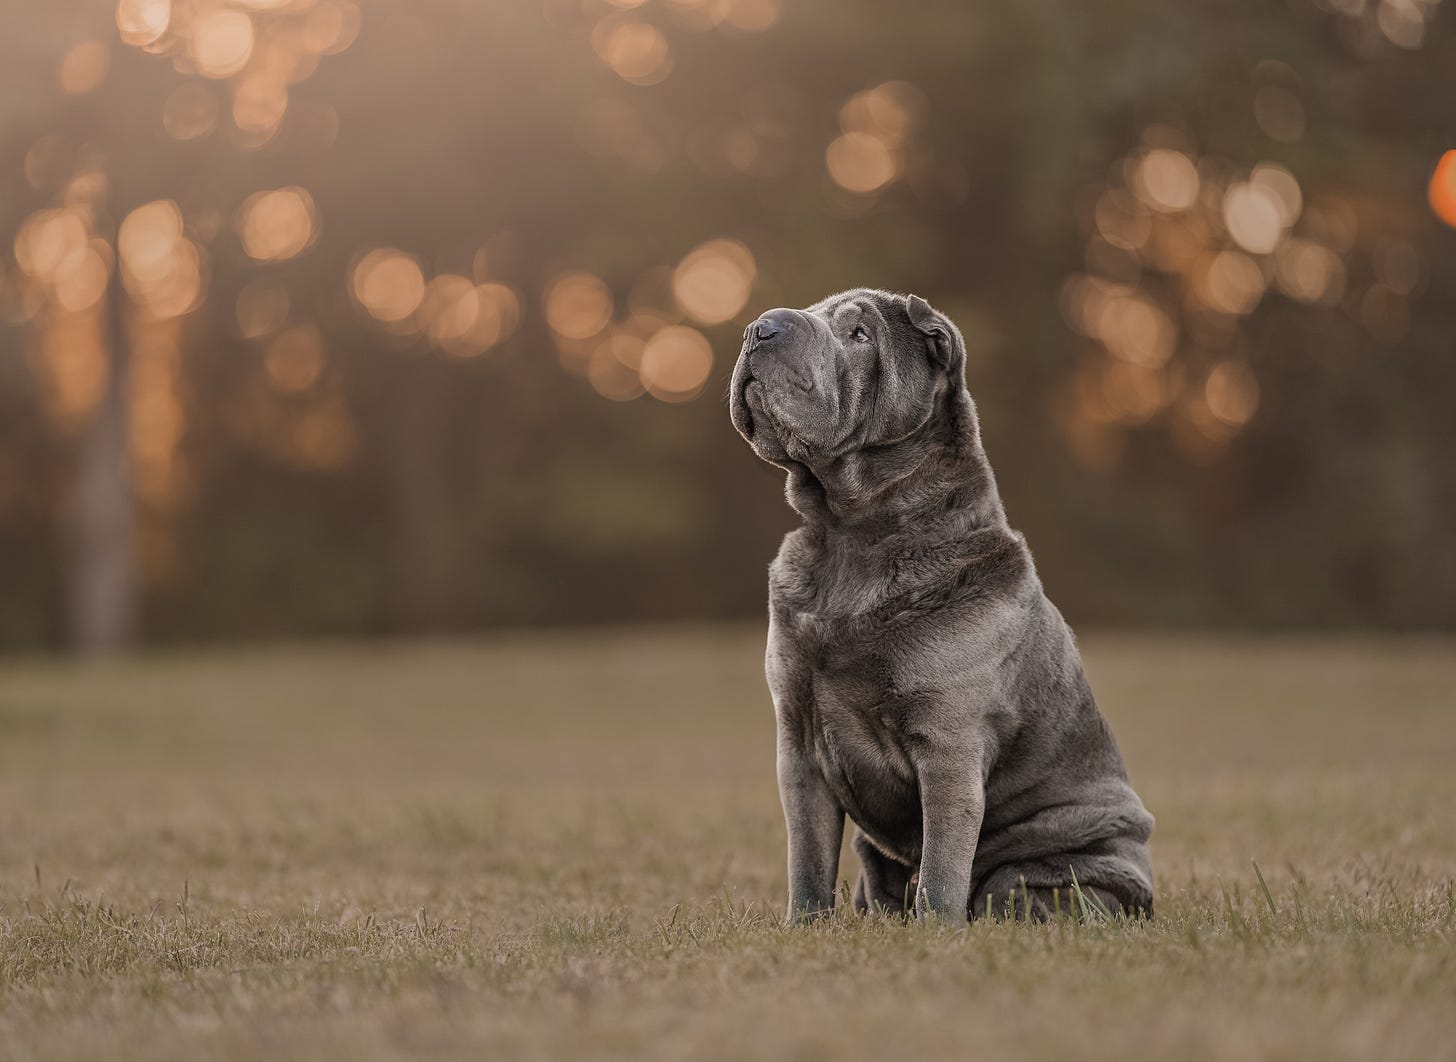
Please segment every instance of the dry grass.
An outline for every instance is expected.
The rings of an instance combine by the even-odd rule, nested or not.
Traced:
[[[1081,1057],[1117,1059],[1456,1058],[1456,653],[1448,642],[1088,638],[1088,669],[1158,826],[1159,919],[1153,924],[976,925],[964,934],[847,917],[792,932],[779,929],[783,835],[772,778],[772,719],[759,672],[761,633],[741,629],[531,636],[472,644],[170,654],[95,666],[19,661],[0,665],[0,1058],[389,1058],[403,1056],[662,1058]]]

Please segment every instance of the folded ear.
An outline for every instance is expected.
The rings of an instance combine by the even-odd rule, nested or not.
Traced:
[[[927,347],[933,361],[953,376],[963,372],[965,351],[963,338],[953,323],[944,315],[932,308],[923,298],[913,294],[906,297],[906,310],[910,322],[927,337]]]

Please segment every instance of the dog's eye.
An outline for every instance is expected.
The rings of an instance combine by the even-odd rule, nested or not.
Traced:
[[[851,338],[857,342],[868,342],[870,338],[868,333],[863,326],[857,326],[851,333]]]

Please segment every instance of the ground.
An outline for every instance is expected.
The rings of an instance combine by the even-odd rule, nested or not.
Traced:
[[[461,643],[168,652],[94,665],[24,660],[0,662],[0,1057],[133,1059],[478,1057],[663,1059],[774,1058],[1456,1059],[1456,644],[1435,640],[1089,636],[1084,642],[1089,674],[1156,825],[1157,919],[1154,923],[977,924],[963,932],[843,915],[807,928],[782,929],[783,831],[774,787],[771,709],[761,677],[762,631],[739,628],[521,635]]]

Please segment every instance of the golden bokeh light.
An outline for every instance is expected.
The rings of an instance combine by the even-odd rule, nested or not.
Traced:
[[[107,45],[103,41],[91,40],[78,43],[68,50],[61,63],[59,77],[62,90],[69,95],[84,95],[97,89],[105,80],[110,68],[110,54]]]
[[[838,116],[842,131],[866,133],[888,145],[900,145],[905,141],[925,110],[926,104],[923,92],[915,86],[905,81],[890,81],[856,93],[848,98],[841,107]]]
[[[264,354],[264,369],[270,384],[284,394],[298,394],[311,388],[321,377],[326,363],[326,347],[323,335],[317,326],[310,321],[289,327],[269,341]]]
[[[197,139],[213,131],[217,124],[219,113],[219,104],[215,91],[204,83],[193,80],[185,81],[170,93],[164,103],[162,115],[163,127],[171,138],[183,141]]]
[[[286,322],[291,308],[291,300],[288,290],[283,285],[267,279],[257,279],[247,284],[239,293],[235,308],[238,332],[243,338],[256,339],[272,334],[282,328]]]
[[[1106,428],[1113,426],[1131,427],[1146,424],[1167,407],[1174,395],[1167,375],[1163,370],[1117,360],[1089,359],[1083,363],[1072,380],[1068,396],[1071,402],[1057,414],[1071,437],[1086,436],[1090,427]],[[1082,438],[1081,443],[1108,443],[1107,439]]]
[[[1188,134],[1172,126],[1151,125],[1143,129],[1142,144],[1109,168],[1109,175],[1082,216],[1085,231],[1084,272],[1070,275],[1060,291],[1061,314],[1072,329],[1098,342],[1106,358],[1089,358],[1057,414],[1075,454],[1111,462],[1122,445],[1113,433],[1157,418],[1184,456],[1199,464],[1213,463],[1248,424],[1258,403],[1258,385],[1247,365],[1227,358],[1210,374],[1190,368],[1207,351],[1228,350],[1238,345],[1240,318],[1255,312],[1271,288],[1302,303],[1330,307],[1346,304],[1347,260],[1361,235],[1357,205],[1344,196],[1318,195],[1307,207],[1299,181],[1286,166],[1264,160],[1242,175],[1216,156],[1199,157]],[[1367,289],[1360,303],[1360,317],[1372,334],[1391,342],[1408,317],[1409,299],[1399,289],[1420,283],[1419,254],[1392,250],[1388,285],[1377,246],[1374,265],[1381,282]],[[1292,140],[1302,134],[1303,111],[1292,91],[1281,90],[1258,103],[1260,123],[1273,138]],[[1269,113],[1284,106],[1284,122]],[[1280,74],[1275,63],[1264,76]]]
[[[1230,352],[1248,350],[1239,323],[1273,291],[1310,306],[1342,306],[1376,335],[1393,336],[1439,276],[1413,249],[1380,250],[1371,219],[1380,205],[1349,187],[1338,193],[1361,226],[1315,209],[1319,159],[1288,152],[1310,179],[1310,205],[1291,170],[1256,158],[1276,152],[1267,142],[1242,159],[1221,138],[1202,155],[1193,132],[1158,126],[1112,164],[1090,154],[1100,181],[1078,205],[1086,261],[1062,289],[1062,314],[1083,339],[1074,413],[1090,452],[1141,424],[1185,419],[1207,438],[1232,439],[1259,409],[1259,382]],[[357,242],[346,291],[369,320],[458,358],[477,357],[517,332],[525,299],[537,300],[563,360],[607,399],[685,402],[701,394],[715,368],[708,331],[742,316],[759,282],[760,262],[738,238],[700,239],[727,226],[680,232],[675,264],[655,242],[622,269],[565,273],[527,294],[486,278],[533,272],[531,252],[489,259],[490,271],[471,271],[458,245],[434,244],[429,266],[404,251]],[[570,0],[555,6],[567,12],[599,80],[617,85],[578,104],[589,151],[651,174],[694,165],[733,188],[751,188],[775,148],[785,160],[776,176],[789,181],[805,115],[836,113],[803,85],[789,104],[748,90],[694,127],[681,112],[656,109],[673,91],[634,92],[613,79],[644,87],[685,75],[713,28],[759,34],[781,23],[784,0]],[[273,144],[283,167],[304,156],[297,129],[310,92],[296,88],[325,56],[347,48],[360,30],[360,6],[350,0],[117,0],[114,14],[122,42],[166,57],[182,78],[161,106],[162,127],[173,141],[192,141],[222,129],[230,147]],[[36,212],[19,227],[6,302],[33,299],[38,320],[93,310],[106,293],[113,267],[138,305],[154,318],[178,317],[200,303],[214,235],[228,224],[202,184],[164,184],[189,207],[164,199],[136,209],[120,223],[114,252],[94,231],[106,203]],[[823,151],[824,174],[813,173],[840,218],[873,210],[878,196],[902,182],[907,212],[933,202],[920,178],[937,166],[959,166],[964,200],[974,193],[977,161],[947,126],[930,137],[928,96],[909,82],[863,77],[837,110],[837,122],[807,149]],[[275,280],[255,280],[241,289],[232,308],[238,336],[257,342],[263,371],[248,382],[282,408],[316,401],[334,385],[323,331]],[[316,245],[322,235],[319,208],[307,189],[289,185],[248,194],[230,220],[244,253],[255,263],[290,262]],[[1237,100],[1238,118],[1281,144],[1297,143],[1308,121],[1300,90],[1257,73]],[[1412,48],[1425,31],[1424,0],[1347,0],[1373,32]],[[72,46],[59,65],[60,86],[74,97],[116,84],[107,43],[91,39]],[[82,139],[74,136],[62,166],[27,157],[25,175],[51,203],[60,203]],[[1430,209],[1456,228],[1456,150],[1442,157],[1429,183]],[[605,265],[586,211],[580,239],[540,253],[546,262]],[[523,246],[535,237],[530,223],[504,214],[488,224],[510,224]],[[1374,250],[1375,277],[1364,276],[1362,256]],[[253,161],[277,175],[272,152]],[[946,86],[924,75],[939,102]],[[1342,244],[1325,225],[1351,230]],[[483,232],[463,232],[465,251]],[[331,302],[318,309],[332,330]]]
[[[704,324],[720,324],[738,315],[748,301],[757,273],[755,260],[750,250],[738,240],[721,238],[708,241],[691,251],[678,265],[672,274],[672,291],[678,302],[691,317]]]
[[[1136,172],[1135,189],[1141,201],[1152,209],[1162,212],[1180,212],[1188,209],[1196,202],[1200,188],[1200,179],[1195,165],[1187,155],[1175,150],[1159,148],[1150,151],[1139,161]]]
[[[167,271],[155,282],[138,292],[140,305],[152,318],[163,319],[182,316],[194,310],[201,303],[204,292],[204,261],[201,249],[190,240],[184,238],[177,241],[169,258]]]
[[[1152,222],[1139,200],[1123,189],[1109,189],[1099,197],[1094,210],[1094,221],[1098,232],[1104,240],[1116,247],[1126,250],[1136,250],[1146,243],[1152,231]]]
[[[602,340],[592,351],[586,365],[586,377],[593,389],[599,394],[613,401],[624,402],[640,397],[645,391],[638,369],[624,362],[618,355],[619,340],[632,341],[636,337],[613,335]],[[636,339],[637,347],[636,356],[640,363],[641,341]]]
[[[1291,297],[1303,302],[1330,305],[1337,303],[1345,291],[1347,274],[1343,261],[1335,252],[1317,241],[1300,238],[1290,238],[1281,245],[1276,255],[1274,277],[1279,289]]]
[[[1177,345],[1177,328],[1166,312],[1150,299],[1134,294],[1106,298],[1096,322],[1096,333],[1111,354],[1124,361],[1148,368],[1163,366],[1171,357]]]
[[[433,278],[427,285],[422,314],[427,322],[426,331],[432,341],[442,345],[467,335],[474,326],[481,313],[480,297],[472,280],[461,275],[443,274]]]
[[[766,31],[778,23],[782,15],[782,6],[780,0],[718,0],[714,7],[721,9],[721,24],[749,33],[758,33]]]
[[[673,66],[672,51],[664,35],[654,25],[633,19],[606,19],[596,26],[591,35],[591,43],[594,51],[618,76],[629,83],[646,86],[659,83],[667,77]]]
[[[1204,384],[1204,398],[1209,411],[1222,423],[1233,429],[1240,429],[1252,418],[1259,405],[1259,388],[1257,380],[1250,368],[1241,362],[1228,360],[1218,363],[1210,372]]]
[[[35,278],[48,281],[67,258],[86,248],[89,238],[87,226],[80,213],[72,209],[61,208],[36,212],[27,217],[18,231],[14,245],[16,262],[22,271]]]
[[[588,273],[570,273],[557,278],[547,289],[544,302],[545,313],[548,324],[557,335],[570,340],[585,340],[597,335],[610,323],[614,305],[611,293],[600,278]]]
[[[519,326],[522,314],[520,293],[514,288],[500,282],[485,282],[478,286],[482,299],[494,303],[502,319],[506,335],[512,334]]]
[[[63,185],[61,196],[63,205],[80,210],[85,214],[89,226],[110,186],[110,179],[104,170],[93,164],[86,164],[72,175]],[[88,162],[94,163],[97,157],[93,155]]]
[[[1250,183],[1261,186],[1274,195],[1279,211],[1281,224],[1286,229],[1292,228],[1298,220],[1303,210],[1303,195],[1297,179],[1288,169],[1276,163],[1264,162],[1254,167],[1250,177]]]
[[[845,190],[860,195],[867,195],[883,188],[898,176],[898,160],[887,143],[869,132],[851,131],[841,134],[827,146],[825,158],[826,166],[832,179]]]
[[[284,85],[299,83],[309,78],[318,68],[319,57],[300,36],[296,22],[283,22],[260,23],[264,28],[259,32],[248,67],[248,74],[259,74],[273,79]]]
[[[1099,277],[1073,273],[1064,283],[1059,295],[1059,304],[1064,321],[1075,331],[1086,336],[1095,337],[1102,309],[1113,285]]]
[[[926,107],[924,92],[908,82],[892,81],[852,94],[838,111],[841,134],[826,147],[825,161],[830,177],[843,189],[857,195],[868,195],[877,192],[901,176],[905,168],[905,144],[911,132],[920,119]]]
[[[122,261],[130,277],[140,284],[145,285],[158,281],[167,273],[176,247],[183,235],[183,221],[180,209],[173,200],[156,200],[135,209],[122,222],[118,231],[118,246]]]
[[[333,55],[344,51],[353,43],[359,31],[361,18],[358,6],[347,0],[319,0],[307,12],[302,29],[301,42],[306,49],[317,55]]]
[[[654,397],[667,402],[687,402],[700,393],[711,371],[713,359],[711,345],[702,332],[688,326],[676,325],[661,329],[648,340],[642,352],[639,373],[642,386]]]
[[[283,261],[297,256],[310,247],[318,237],[319,227],[318,212],[311,195],[301,187],[289,186],[277,189],[259,192],[248,197],[239,209],[235,223],[246,253],[256,261]]]
[[[239,131],[250,137],[249,146],[256,146],[269,138],[277,131],[288,109],[289,99],[287,88],[283,80],[269,73],[260,72],[239,77],[232,85],[232,114],[234,123]]]
[[[1098,342],[1106,358],[1089,358],[1057,414],[1075,454],[1110,465],[1122,445],[1112,433],[1159,418],[1179,449],[1199,464],[1214,461],[1251,418],[1258,388],[1246,366],[1230,360],[1210,378],[1201,372],[1189,388],[1190,367],[1176,355],[1185,344],[1190,351],[1227,349],[1238,336],[1239,318],[1255,312],[1271,286],[1298,301],[1325,306],[1340,304],[1348,279],[1341,253],[1352,249],[1359,221],[1347,200],[1321,196],[1306,210],[1302,188],[1289,168],[1265,160],[1241,176],[1216,157],[1200,158],[1186,133],[1164,124],[1145,127],[1141,145],[1116,163],[1083,216],[1085,272],[1069,276],[1060,293],[1061,315],[1072,329]],[[1381,327],[1398,318],[1405,307],[1379,296]],[[1408,265],[1391,270],[1404,283],[1412,282]]]
[[[646,343],[643,337],[631,331],[623,329],[615,331],[603,344],[606,350],[623,366],[633,371],[634,375],[639,372]]]
[[[15,325],[33,321],[43,309],[43,292],[36,285],[17,281],[6,286],[0,285],[0,320],[8,324]]]
[[[1268,254],[1276,248],[1283,234],[1286,209],[1278,194],[1267,183],[1251,181],[1231,185],[1225,194],[1223,202],[1223,219],[1230,236],[1241,248],[1253,254]]]
[[[421,311],[427,335],[436,346],[453,356],[465,358],[478,356],[510,335],[518,324],[519,300],[512,289],[497,283],[475,284],[469,277],[453,274],[442,274],[429,281]]]
[[[1200,294],[1208,307],[1230,315],[1244,315],[1252,312],[1262,298],[1266,285],[1264,274],[1257,263],[1248,256],[1236,251],[1228,250],[1219,253],[1210,260],[1203,274]]]
[[[673,17],[676,23],[693,32],[703,32],[715,28],[721,23],[727,6],[732,0],[661,0],[661,4]]]
[[[499,282],[486,282],[476,286],[482,309],[482,322],[486,319],[487,311],[493,313],[497,333],[484,345],[489,346],[506,341],[513,335],[519,326],[521,318],[521,299],[515,289]]]
[[[1451,150],[1444,153],[1434,171],[1428,186],[1428,198],[1430,205],[1436,216],[1449,226],[1456,227],[1456,150]]]
[[[252,19],[244,12],[222,8],[200,11],[191,22],[189,48],[190,56],[198,71],[206,77],[217,79],[229,77],[239,72],[246,66],[254,48],[255,36]]]
[[[358,260],[352,272],[351,292],[358,304],[376,320],[389,324],[396,324],[410,317],[422,303],[426,288],[424,276],[418,260],[393,248],[377,248],[367,253]]]
[[[171,0],[119,0],[116,15],[116,21],[121,38],[125,43],[140,47],[144,47],[158,41],[167,30],[171,17]]]
[[[92,241],[89,245],[71,253],[60,263],[52,278],[55,300],[65,309],[71,312],[80,312],[94,305],[105,292],[109,278],[109,265],[103,249],[110,250],[99,241]]]
[[[1380,30],[1389,41],[1398,47],[1409,50],[1419,49],[1425,39],[1427,13],[1425,5],[1414,0],[1382,0],[1375,6],[1376,22]]]

